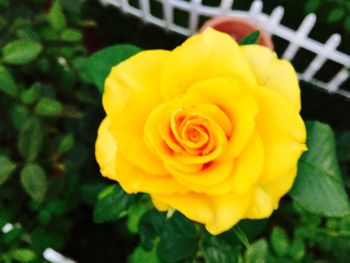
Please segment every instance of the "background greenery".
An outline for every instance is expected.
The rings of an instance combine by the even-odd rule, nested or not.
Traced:
[[[156,212],[145,195],[128,196],[116,185],[101,177],[94,158],[94,144],[97,128],[103,116],[100,93],[96,87],[101,85],[101,78],[109,67],[134,53],[140,49],[130,45],[116,46],[90,55],[103,47],[119,44],[130,43],[143,49],[158,48],[171,49],[183,42],[184,37],[165,32],[158,28],[144,24],[137,19],[122,14],[114,8],[101,6],[97,1],[72,0],[48,1],[41,0],[21,1],[0,0],[0,109],[1,113],[0,124],[0,230],[8,221],[15,227],[7,233],[0,231],[0,262],[45,262],[41,254],[48,246],[80,262],[175,262],[347,262],[350,255],[350,220],[347,194],[350,189],[349,169],[350,161],[350,124],[345,113],[350,111],[350,102],[338,96],[326,94],[306,84],[302,83],[303,117],[328,123],[335,130],[336,146],[334,136],[329,126],[316,122],[308,122],[310,152],[300,162],[300,174],[292,191],[283,201],[279,209],[268,220],[244,221],[231,230],[217,237],[210,236],[201,226],[192,223],[177,212],[172,216]],[[314,35],[322,40],[337,30],[344,35],[343,50],[349,54],[349,1],[333,0],[308,0],[304,8],[304,2],[288,0],[278,1],[270,0],[265,5],[268,10],[281,3],[287,8],[286,23],[292,27],[296,27],[307,11],[316,11],[319,15],[319,29]],[[238,6],[247,7],[248,1],[236,1]],[[298,60],[295,64],[302,65],[306,61]],[[214,4],[219,1],[205,1]]]

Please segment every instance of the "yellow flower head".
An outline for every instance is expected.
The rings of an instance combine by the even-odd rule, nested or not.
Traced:
[[[159,50],[143,51],[114,67],[106,80],[103,98],[103,105],[107,115],[100,126],[96,143],[96,157],[103,175],[120,183],[124,190],[129,193],[145,192],[151,195],[154,204],[159,210],[176,209],[190,219],[204,224],[210,233],[219,234],[229,229],[241,219],[256,219],[269,217],[278,204],[281,197],[289,191],[296,176],[297,162],[305,148],[306,131],[300,115],[300,91],[295,71],[288,61],[278,59],[275,53],[266,48],[256,45],[239,46],[229,35],[210,29],[202,33],[189,38],[179,47],[172,51]]]

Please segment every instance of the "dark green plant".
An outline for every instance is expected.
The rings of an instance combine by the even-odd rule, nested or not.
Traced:
[[[93,158],[93,145],[95,125],[98,121],[100,112],[98,92],[85,85],[82,70],[87,52],[82,42],[84,25],[81,19],[81,6],[84,1],[36,1],[17,3],[2,0],[0,4],[0,106],[2,114],[0,122],[0,262],[42,262],[42,252],[47,248],[62,249],[69,238],[69,233],[76,222],[69,215],[78,206],[94,199],[100,188]],[[13,229],[2,232],[1,229],[7,224],[14,225]]]
[[[324,12],[325,14],[324,18],[327,23],[332,24],[341,24],[345,33],[350,33],[350,0],[307,0],[305,4],[305,10],[307,13],[314,12],[312,13]]]

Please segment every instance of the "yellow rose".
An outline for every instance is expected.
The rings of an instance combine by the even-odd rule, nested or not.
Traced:
[[[288,61],[280,60],[269,49],[256,45],[239,46],[230,36],[208,28],[204,33],[189,38],[184,44],[172,51],[159,50],[143,51],[114,67],[106,80],[102,104],[107,114],[99,129],[96,144],[96,157],[103,175],[118,182],[127,193],[145,192],[151,195],[154,205],[160,210],[175,209],[192,220],[202,223],[211,234],[219,234],[229,229],[242,219],[256,219],[269,217],[278,204],[281,197],[290,190],[296,175],[298,159],[305,150],[306,131],[300,115],[300,91],[295,71]]]

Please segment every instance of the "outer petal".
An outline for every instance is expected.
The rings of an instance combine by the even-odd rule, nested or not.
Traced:
[[[230,194],[214,196],[205,195],[205,194],[188,193],[186,194],[162,195],[152,195],[152,199],[165,204],[179,211],[192,220],[205,224],[206,228],[211,234],[216,235],[221,233],[229,229],[233,226],[240,220],[243,218],[251,202],[251,194],[249,193],[241,196]]]
[[[197,173],[188,174],[178,171],[174,169],[168,168],[172,176],[179,182],[185,186],[189,189],[195,192],[201,192],[209,194],[221,194],[229,192],[231,189],[229,184],[227,184],[228,178],[232,177],[232,172],[234,165],[233,161],[229,161],[225,162],[212,163],[208,168],[202,170]]]
[[[261,187],[260,186],[256,186],[252,191],[252,202],[246,214],[246,218],[253,219],[258,219],[265,218],[269,217],[272,213],[274,208],[272,202],[271,196]]]
[[[179,47],[172,51],[171,55],[165,66],[162,76],[161,88],[163,98],[167,100],[184,93],[191,85],[199,81],[212,78],[224,77],[237,79],[243,83],[255,84],[255,80],[251,70],[243,53],[236,42],[227,34],[208,28],[205,32],[194,36],[188,39]]]
[[[284,175],[296,165],[301,155],[306,149],[305,143],[306,139],[306,131],[304,123],[301,117],[292,105],[277,93],[263,87],[246,86],[252,92],[259,103],[259,112],[256,118],[256,130],[263,142],[265,153],[265,165],[260,182],[262,183],[271,182]]]
[[[293,184],[297,174],[297,165],[293,166],[291,169],[284,174],[282,175],[274,181],[267,183],[261,185],[265,192],[270,196],[272,203],[273,208],[276,209],[278,208],[278,204],[280,199],[290,190]]]
[[[161,72],[164,62],[167,59],[169,52],[157,50],[141,52],[124,62],[113,68],[105,83],[105,90],[103,98],[103,104],[107,114],[112,120],[110,130],[117,142],[119,151],[122,156],[130,162],[138,166],[148,173],[159,175],[165,175],[166,173],[161,161],[148,150],[143,141],[143,128],[147,117],[153,108],[161,103],[159,87],[159,72]]]
[[[228,195],[217,196],[213,197],[213,201],[215,209],[215,215],[214,219],[206,224],[206,229],[211,233],[215,235],[223,232],[231,228],[242,219],[243,219],[246,212],[249,207],[251,202],[252,194],[249,192],[243,195],[227,194]]]
[[[232,175],[232,183],[231,181],[232,188],[232,192],[238,195],[240,195],[247,192],[253,185],[257,183],[261,174],[263,170],[264,164],[264,151],[262,142],[259,135],[255,133],[250,141],[242,153],[237,159],[235,168]]]
[[[300,98],[300,89],[298,80],[297,75],[293,67],[290,62],[286,60],[282,60],[278,59],[276,54],[269,49],[265,47],[258,45],[247,45],[243,46],[240,46],[246,56],[249,63],[253,71],[257,81],[259,85],[264,86],[273,90],[277,92],[281,95],[292,104],[295,109],[299,112],[301,107]]]
[[[250,207],[247,212],[246,217],[250,219],[259,219],[268,217],[272,214],[273,210],[278,208],[279,202],[281,198],[289,191],[293,184],[294,180],[296,176],[297,169],[297,165],[291,168],[291,169],[274,181],[261,185],[257,185],[253,191],[253,196],[252,203]]]
[[[230,192],[236,195],[241,195],[251,190],[258,181],[263,170],[264,162],[264,152],[262,143],[259,135],[255,134],[240,155],[235,161],[230,161],[214,163],[212,166],[203,171],[193,174],[187,174],[179,172],[175,170],[170,170],[170,172],[178,182],[186,186],[194,192],[205,193],[211,195],[217,195],[226,194]]]
[[[106,177],[115,180],[115,158],[117,150],[117,146],[112,136],[109,131],[110,121],[109,117],[104,117],[106,118],[102,121],[98,130],[98,134],[95,146],[95,151],[96,159],[100,167],[101,174]]]
[[[120,184],[125,191],[129,193],[135,193],[142,192],[154,194],[164,194],[181,193],[185,193],[189,191],[177,182],[170,176],[158,176],[147,173],[141,169],[131,163],[118,154],[117,153],[116,160],[116,168],[117,172],[115,178]]]

